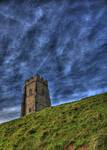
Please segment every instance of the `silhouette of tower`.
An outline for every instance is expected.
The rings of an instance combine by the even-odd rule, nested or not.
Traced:
[[[45,80],[41,77],[38,75],[36,76],[35,76],[31,78],[30,79],[25,81],[24,90],[23,99],[21,109],[21,116],[24,116],[33,112],[38,111],[44,108],[52,106],[51,105],[50,97],[49,95],[48,84],[47,80]]]

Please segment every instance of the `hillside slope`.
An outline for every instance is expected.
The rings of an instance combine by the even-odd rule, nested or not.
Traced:
[[[0,150],[64,150],[62,149],[69,150],[88,150],[107,150],[107,93],[104,93],[104,94],[93,96],[80,101],[61,105],[60,106],[48,108],[19,119],[0,125]]]

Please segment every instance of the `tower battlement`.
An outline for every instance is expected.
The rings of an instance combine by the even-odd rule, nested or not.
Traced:
[[[34,76],[27,80],[25,80],[24,88],[23,97],[22,105],[21,110],[21,116],[24,116],[30,113],[43,109],[43,108],[51,106],[50,95],[49,97],[48,81],[46,80],[42,77],[38,75]]]
[[[46,80],[42,77],[38,75],[34,76],[33,76],[29,79],[25,80],[25,85],[27,85],[34,81],[37,82],[38,81],[47,85],[48,87],[48,81]]]

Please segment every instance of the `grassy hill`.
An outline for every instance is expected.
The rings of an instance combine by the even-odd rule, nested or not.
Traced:
[[[0,125],[0,150],[65,150],[73,150],[73,148],[69,148],[74,146],[74,150],[107,150],[107,93],[103,93],[105,94],[98,95],[84,99],[80,101],[75,102],[61,105],[56,107],[47,108],[38,112],[29,115],[20,119],[19,119]]]

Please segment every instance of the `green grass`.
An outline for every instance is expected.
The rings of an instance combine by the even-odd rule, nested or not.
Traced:
[[[75,147],[75,150],[78,150],[79,147],[83,145],[87,145],[89,146],[89,150],[107,150],[107,93],[103,93],[105,94],[98,95],[91,97],[75,102],[71,103],[63,104],[59,106],[47,108],[35,113],[33,113],[25,117],[12,121],[5,123],[0,125],[0,150],[62,150],[64,149],[64,145],[68,145],[71,143],[73,143]]]

